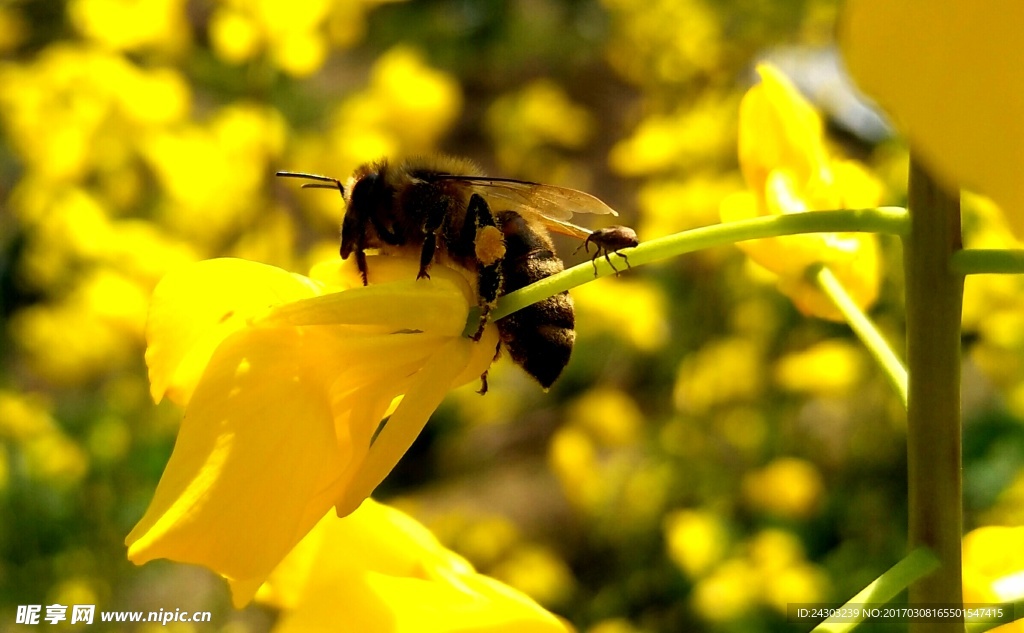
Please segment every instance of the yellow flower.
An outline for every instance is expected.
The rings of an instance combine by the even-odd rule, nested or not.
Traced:
[[[821,475],[813,464],[801,459],[783,457],[775,460],[760,470],[752,472],[746,475],[743,482],[743,493],[751,507],[771,515],[799,520],[811,517],[820,509],[825,490]]]
[[[489,106],[486,115],[486,128],[496,147],[496,157],[501,171],[531,178],[536,177],[554,181],[571,169],[571,163],[561,156],[561,149],[579,149],[588,141],[594,128],[594,118],[587,109],[573,102],[561,86],[549,80],[540,79],[518,90],[503,94]]]
[[[383,621],[391,633],[498,632],[565,633],[569,628],[522,593],[479,573],[464,559],[444,548],[426,528],[400,511],[368,499],[354,513],[342,519],[326,515],[288,555],[260,589],[257,600],[284,609],[274,633],[380,630]]]
[[[1024,236],[1024,188],[1019,187],[1024,145],[1024,51],[1019,44],[1019,26],[1024,16],[1024,5],[1014,0],[975,2],[968,0],[913,0],[902,2],[879,0],[848,1],[840,34],[846,66],[861,88],[885,108],[935,175],[954,191],[961,186],[977,190],[993,198],[1008,215],[1018,237]]]
[[[881,185],[857,163],[830,158],[825,147],[820,117],[780,72],[765,63],[757,68],[763,82],[747,92],[740,107],[739,144],[740,165],[750,190],[727,197],[721,205],[722,222],[731,222],[756,217],[830,209],[875,207],[881,197]],[[828,265],[861,307],[867,307],[877,299],[879,258],[875,236],[868,234],[823,233],[789,236],[744,242],[738,244],[756,263],[778,275],[780,287],[804,313],[841,321],[839,310],[805,278],[808,267],[819,263]]]
[[[70,20],[81,34],[104,46],[114,50],[137,51],[153,49],[163,52],[180,53],[186,49],[191,31],[187,16],[187,3],[183,0],[73,0],[68,5],[68,13]]]
[[[710,511],[704,510],[676,510],[666,516],[663,525],[668,556],[689,578],[696,579],[707,573],[726,556],[731,545],[728,526],[722,517]]]
[[[478,344],[461,335],[475,295],[463,274],[439,265],[432,268],[430,280],[416,280],[417,262],[396,258],[369,258],[370,286],[362,287],[355,264],[330,262],[315,267],[310,278],[254,262],[231,259],[206,260],[167,275],[155,289],[147,330],[147,354],[152,394],[157,401],[164,395],[187,408],[174,450],[146,514],[127,538],[129,559],[140,564],[160,557],[208,566],[231,581],[237,601],[244,602],[284,556],[333,505],[341,517],[353,512],[395,465],[449,389],[476,379],[490,364],[497,341],[496,327],[489,326]],[[398,397],[403,399],[375,438],[380,422]]]

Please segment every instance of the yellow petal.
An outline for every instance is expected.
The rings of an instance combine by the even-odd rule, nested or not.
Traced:
[[[365,462],[336,505],[339,516],[344,516],[352,512],[376,487],[391,471],[411,445],[447,392],[455,386],[455,380],[465,373],[470,364],[474,349],[493,350],[496,343],[496,335],[492,327],[486,331],[489,335],[476,343],[461,337],[452,339],[424,364],[400,404],[379,433],[370,449]]]
[[[723,223],[751,218],[847,207],[862,208],[876,205],[881,194],[881,186],[854,162],[831,159],[826,150],[820,117],[783,74],[770,65],[762,64],[757,69],[763,81],[748,91],[741,105],[739,155],[744,174],[752,191],[734,194],[723,200],[720,210]],[[748,241],[737,244],[754,262],[778,275],[780,288],[804,313],[824,318],[841,320],[842,316],[829,299],[807,280],[806,273],[811,266],[822,263],[829,266],[861,307],[867,307],[876,299],[878,291],[878,257],[875,236],[869,235],[824,234],[796,235]]]
[[[992,197],[1006,212],[1018,236],[1024,236],[1024,187],[1019,186],[1024,160],[1024,53],[1020,40],[1024,5],[1016,0],[902,0],[853,0],[847,2],[840,28],[840,39],[847,67],[859,86],[888,112],[929,167],[952,190],[967,187]]]
[[[345,482],[336,479],[352,456],[352,447],[341,445],[336,436],[332,411],[321,376],[340,363],[323,337],[298,329],[247,329],[230,336],[215,352],[190,404],[171,457],[147,513],[127,538],[130,560],[139,564],[159,557],[205,565],[231,579],[263,578],[330,507]],[[374,428],[378,420],[363,420],[364,425]]]
[[[748,91],[741,102],[739,124],[739,155],[742,170],[749,186],[755,189],[762,187],[770,172],[777,167],[785,166],[805,181],[815,175],[826,157],[822,143],[822,124],[819,116],[784,74],[769,64],[761,64],[756,68],[762,82]]]
[[[444,548],[425,527],[401,512],[368,499],[356,511],[342,519],[328,514],[309,535],[315,540],[311,547],[304,542],[282,562],[260,593],[261,600],[288,607],[275,629],[275,633],[336,631],[343,622],[345,630],[380,630],[384,622],[391,633],[443,633],[472,631],[566,633],[567,627],[524,595],[496,581],[476,573],[465,560]]]
[[[469,309],[465,294],[459,286],[436,274],[437,279],[395,281],[384,285],[370,285],[308,298],[277,306],[260,324],[275,325],[309,325],[342,324],[378,326],[383,331],[406,330],[458,336],[464,330]]]
[[[158,401],[166,394],[179,405],[187,403],[210,357],[221,341],[272,306],[315,295],[318,288],[310,281],[274,267],[243,260],[226,258],[202,261],[174,271],[164,277],[154,291],[147,324],[146,336],[148,345],[146,355],[153,398]]]

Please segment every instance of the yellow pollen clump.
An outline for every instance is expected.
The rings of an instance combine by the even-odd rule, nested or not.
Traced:
[[[506,249],[502,232],[494,226],[484,226],[477,230],[475,242],[475,252],[477,260],[486,266],[490,266],[504,257]]]

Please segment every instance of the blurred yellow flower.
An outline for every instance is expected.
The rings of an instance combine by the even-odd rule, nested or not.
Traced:
[[[395,0],[293,0],[287,3],[276,0],[255,0],[242,2],[235,0],[220,0],[210,16],[209,27],[210,42],[213,52],[225,62],[239,64],[252,61],[259,55],[266,55],[276,67],[295,77],[306,77],[321,69],[332,47],[347,48],[359,42],[365,32],[366,14],[377,6]]]
[[[251,61],[257,54],[266,51],[274,65],[290,75],[301,77],[308,76],[321,68],[327,56],[328,46],[323,27],[330,8],[328,0],[295,0],[286,3],[273,0],[258,0],[253,2],[221,2],[210,17],[210,37],[212,50],[226,62],[235,64]]]
[[[515,175],[529,179],[543,178],[548,182],[559,181],[560,172],[566,171],[566,161],[559,156],[558,149],[579,149],[590,139],[594,126],[594,118],[587,109],[572,102],[563,88],[551,80],[541,79],[532,82],[521,89],[503,94],[488,107],[486,115],[486,128],[495,145],[498,165],[502,173]]]
[[[87,275],[65,296],[51,303],[38,303],[18,311],[11,319],[10,328],[18,349],[24,353],[29,367],[48,382],[66,386],[83,383],[99,374],[114,372],[136,358],[145,320],[146,290],[135,282],[107,268],[98,268]]]
[[[352,512],[391,470],[450,388],[477,379],[491,362],[497,341],[496,327],[489,326],[479,344],[461,336],[470,308],[477,301],[470,284],[460,272],[436,265],[429,280],[416,280],[417,262],[399,258],[369,257],[370,285],[363,288],[354,262],[331,261],[315,267],[310,278],[258,263],[231,259],[207,260],[168,274],[155,289],[147,330],[147,360],[154,399],[166,396],[187,409],[175,447],[147,512],[126,540],[131,560],[140,564],[159,557],[205,565],[228,578],[238,603],[244,603],[273,568],[332,505],[341,517]],[[382,429],[379,424],[398,398],[402,400]]]
[[[766,528],[755,534],[746,544],[747,554],[750,559],[764,574],[764,580],[770,582],[772,577],[789,567],[802,563],[805,558],[804,548],[798,537],[789,531],[777,528]]]
[[[798,537],[792,533],[778,528],[767,528],[754,535],[747,543],[747,555],[758,571],[763,589],[762,600],[781,614],[786,614],[789,604],[797,602],[819,602],[829,598],[830,585],[828,574],[823,569],[806,561],[804,549]]]
[[[764,602],[782,616],[787,614],[789,605],[794,603],[805,602],[824,602],[830,595],[831,585],[828,574],[824,568],[805,562],[801,562],[777,571],[765,580],[765,589]]]
[[[743,480],[743,493],[746,500],[753,508],[785,518],[806,519],[814,514],[819,510],[825,491],[821,475],[812,463],[798,458],[779,458],[758,471],[748,474]]]
[[[476,567],[489,568],[496,564],[518,545],[523,538],[514,522],[500,514],[477,516],[458,511],[449,511],[438,517],[430,526],[433,532],[472,562]]]
[[[604,389],[587,393],[575,401],[568,410],[565,424],[556,432],[549,446],[549,463],[570,502],[583,511],[602,515],[614,510],[616,523],[620,523],[619,531],[627,524],[634,526],[660,515],[667,485],[665,472],[654,463],[644,461],[638,447],[643,423],[643,413],[629,395],[613,389]]]
[[[924,162],[954,192],[961,187],[974,189],[993,198],[1007,214],[1018,237],[1024,237],[1024,190],[1019,183],[1024,161],[1024,52],[1020,44],[1020,25],[1024,17],[1024,5],[1014,0],[992,0],[980,3],[969,0],[912,0],[900,3],[883,0],[858,0],[847,3],[840,27],[840,40],[848,69],[861,88],[887,110]]]
[[[191,104],[191,95],[185,79],[175,70],[167,68],[146,69],[138,67],[119,54],[91,47],[63,43],[49,46],[28,64],[0,63],[0,83],[6,87],[0,94],[0,115],[10,142],[29,169],[49,181],[79,181],[94,171],[115,171],[134,161],[134,148],[152,128],[180,121],[187,114]]]
[[[644,417],[634,399],[624,392],[609,388],[603,388],[588,391],[574,402],[569,409],[566,416],[566,423],[575,425],[585,430],[604,447],[625,447],[634,444],[637,440],[644,423]]]
[[[881,185],[858,163],[831,158],[826,148],[820,117],[783,74],[770,65],[757,66],[762,82],[747,92],[740,107],[739,142],[739,159],[749,190],[731,195],[721,202],[722,222],[730,222],[759,217],[828,209],[875,207],[881,198]],[[806,277],[807,269],[814,264],[827,264],[861,308],[869,306],[877,299],[879,280],[879,257],[876,237],[870,234],[821,233],[789,236],[743,242],[738,244],[755,262],[778,275],[780,288],[806,314],[842,321],[839,310]]]
[[[678,232],[712,224],[718,221],[720,203],[723,198],[743,188],[743,182],[737,173],[719,174],[703,171],[687,175],[685,179],[657,180],[648,181],[641,185],[637,193],[637,202],[641,211],[641,217],[637,232],[647,241]],[[718,250],[702,250],[692,256],[716,257]]]
[[[82,448],[62,430],[51,414],[51,406],[45,397],[38,394],[21,394],[0,390],[0,443],[11,448],[18,473],[37,481],[43,482],[55,489],[71,487],[79,483],[88,472],[90,464],[88,456]],[[2,477],[5,473],[0,473],[0,489],[3,484]]]
[[[162,224],[191,238],[194,243],[217,244],[228,234],[237,230],[259,213],[260,206],[252,202],[258,199],[270,169],[269,164],[283,149],[285,134],[284,120],[274,108],[239,102],[223,108],[205,125],[190,124],[162,130],[146,137],[140,148],[166,194],[160,213]]]
[[[478,572],[465,560],[443,547],[425,527],[398,510],[368,499],[355,511],[342,519],[326,515],[286,557],[260,589],[256,600],[281,608],[283,613],[272,633],[295,633],[380,630],[383,624],[391,633],[463,633],[469,631],[484,633],[567,633],[570,629],[523,594]]]
[[[866,360],[860,347],[840,340],[825,340],[806,349],[788,354],[779,360],[774,369],[775,382],[783,388],[792,391],[823,395],[841,395],[857,385],[864,373]]]
[[[615,336],[624,338],[640,350],[655,351],[668,339],[670,330],[667,318],[667,298],[659,285],[642,279],[617,279],[607,278],[598,283],[582,285],[573,290],[573,297],[577,312],[577,325],[580,330],[592,334],[603,331]],[[617,258],[612,259],[618,265]]]
[[[630,0],[601,0],[612,19],[613,35],[607,46],[607,56],[610,64],[622,75],[635,83],[659,86],[678,84],[692,79],[697,75],[713,72],[718,69],[725,45],[719,16],[712,6],[698,0],[655,0],[651,2],[638,3]]]
[[[718,623],[741,619],[751,611],[758,603],[762,588],[758,581],[757,571],[749,561],[741,558],[734,558],[726,561],[714,569],[711,573],[697,581],[691,595],[691,602],[695,611],[706,621]]]
[[[715,156],[726,157],[735,145],[735,99],[731,94],[721,95],[712,93],[686,108],[667,115],[653,115],[643,119],[631,136],[616,143],[609,153],[609,166],[621,176],[638,177],[671,170],[685,171],[704,166]]]
[[[685,356],[679,368],[674,391],[675,406],[683,412],[700,416],[714,407],[739,401],[746,401],[758,397],[763,391],[765,382],[763,361],[764,353],[761,345],[748,339],[736,337],[708,342],[698,352]]]
[[[722,517],[710,511],[704,510],[678,510],[665,517],[664,524],[665,539],[669,558],[692,580],[704,575],[725,558],[731,545],[731,540],[728,528]]]
[[[541,603],[549,606],[563,604],[571,597],[575,582],[572,572],[560,556],[549,548],[534,544],[520,544],[513,548],[500,563],[489,570],[490,574]]]
[[[322,164],[324,172],[348,174],[361,164],[384,156],[397,157],[436,152],[438,142],[456,120],[462,109],[462,96],[460,84],[454,75],[429,67],[419,49],[401,45],[390,49],[380,56],[371,67],[369,85],[344,99],[333,112],[331,127],[326,138],[311,138],[306,141],[308,157],[296,162],[303,164]],[[337,207],[332,205],[335,215]]]
[[[556,476],[570,502],[575,506],[588,510],[599,507],[606,495],[606,486],[602,485],[601,468],[598,451],[595,443],[584,430],[573,426],[567,426],[558,430],[550,442],[548,459],[550,467]]]
[[[191,31],[186,16],[187,0],[72,0],[68,5],[67,11],[72,23],[81,34],[109,49],[129,51],[152,49],[172,54],[181,53],[188,44]]]

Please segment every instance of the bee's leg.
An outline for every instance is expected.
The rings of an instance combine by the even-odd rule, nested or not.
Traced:
[[[470,199],[463,228],[463,240],[472,235],[473,255],[478,264],[478,304],[481,312],[478,328],[472,337],[473,341],[479,340],[489,319],[489,314],[493,308],[501,291],[502,281],[502,260],[505,254],[504,238],[485,200],[475,193]]]
[[[355,251],[357,267],[360,273],[362,282],[364,286],[368,286],[367,270],[368,272],[366,257],[364,251],[360,249]]]
[[[481,388],[476,392],[481,395],[485,395],[488,390],[488,378],[489,368],[480,375],[481,384]],[[492,363],[498,360],[500,356],[501,342],[500,341],[496,344],[495,353],[492,359]]]
[[[430,278],[427,269],[430,265],[433,259],[436,248],[436,243],[437,237],[435,232],[426,232],[420,258],[419,270],[417,274],[417,279]]]
[[[490,313],[496,303],[500,289],[502,276],[501,271],[501,260],[490,266],[480,266],[478,278],[478,301],[480,312],[478,328],[471,338],[475,341],[479,341],[488,322]]]
[[[429,206],[426,212],[426,219],[422,228],[424,239],[421,252],[419,270],[416,279],[431,278],[427,271],[433,260],[437,245],[438,235],[445,220],[449,207],[444,204],[435,204]]]

